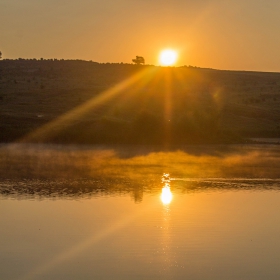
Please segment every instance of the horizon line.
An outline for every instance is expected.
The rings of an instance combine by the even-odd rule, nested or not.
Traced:
[[[208,67],[203,67],[190,65],[170,66],[157,65],[149,64],[139,64],[124,62],[99,62],[91,60],[87,60],[76,58],[78,59],[66,59],[60,58],[62,59],[54,58],[22,58],[18,57],[20,58],[4,58],[0,59],[0,64],[2,60],[3,61],[34,61],[41,62],[45,61],[52,62],[69,62],[67,61],[76,62],[87,62],[102,65],[127,65],[141,67],[149,66],[153,67],[168,68],[188,68],[195,69],[208,70],[219,71],[240,72],[247,72],[266,73],[273,73],[280,74],[280,71],[257,70],[233,69],[219,69]]]

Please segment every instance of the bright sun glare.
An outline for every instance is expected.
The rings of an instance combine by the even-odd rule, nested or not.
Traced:
[[[169,204],[171,202],[172,198],[172,193],[171,193],[169,185],[166,185],[166,186],[162,188],[161,199],[161,200],[163,204]]]
[[[159,60],[161,65],[166,66],[170,66],[175,64],[177,60],[178,55],[176,51],[169,49],[165,50],[164,50],[160,53]]]

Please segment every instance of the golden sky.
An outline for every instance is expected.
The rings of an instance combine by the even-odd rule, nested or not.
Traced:
[[[3,58],[55,58],[92,60],[98,62],[120,62],[129,63],[137,55],[143,56],[148,64],[158,65],[158,56],[161,49],[172,48],[179,52],[177,66],[188,65],[221,69],[268,71],[280,72],[280,0],[274,0],[137,0],[1,0],[0,5],[0,50],[3,54]]]

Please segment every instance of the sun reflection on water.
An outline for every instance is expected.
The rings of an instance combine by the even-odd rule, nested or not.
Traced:
[[[165,204],[170,204],[170,203],[172,200],[172,194],[170,190],[170,187],[168,186],[166,186],[162,188],[161,199],[162,203]]]
[[[164,187],[162,188],[161,197],[160,197],[163,204],[166,205],[170,204],[172,200],[172,193],[170,189],[170,183],[169,185],[170,179],[170,175],[168,173],[164,173],[162,177],[162,183],[164,183]]]

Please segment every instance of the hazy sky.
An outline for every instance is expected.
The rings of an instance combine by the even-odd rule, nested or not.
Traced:
[[[143,56],[148,64],[158,64],[158,53],[165,48],[174,48],[180,53],[177,65],[189,65],[222,69],[273,71],[280,72],[280,0],[125,0],[0,0],[0,50],[3,54],[3,58],[55,58],[91,60],[99,62],[120,62],[129,63],[137,55]]]

